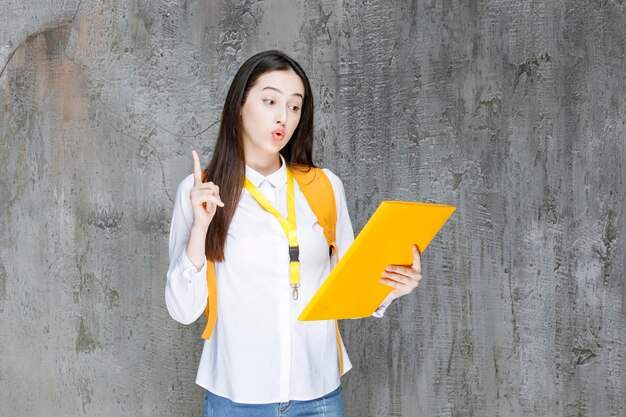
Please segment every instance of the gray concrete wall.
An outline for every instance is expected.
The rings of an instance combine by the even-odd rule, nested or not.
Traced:
[[[301,62],[313,83],[317,108],[316,161],[338,173],[344,180],[353,221],[358,232],[381,199],[428,201],[456,205],[457,211],[424,254],[424,279],[416,293],[395,302],[383,318],[347,321],[340,324],[354,367],[343,379],[346,416],[622,416],[626,407],[626,286],[624,282],[626,147],[626,4],[619,0],[537,1],[302,1],[94,1],[19,2],[2,0],[0,4],[0,333],[0,416],[199,416],[203,392],[194,383],[202,323],[184,327],[169,318],[163,300],[172,199],[177,183],[191,170],[190,149],[199,149],[205,162],[212,151],[225,92],[238,66],[250,55],[271,47],[285,50]]]

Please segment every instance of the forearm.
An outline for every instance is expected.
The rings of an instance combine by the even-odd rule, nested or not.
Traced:
[[[188,258],[199,271],[204,266],[205,260],[205,240],[208,227],[201,226],[193,224],[190,233],[190,234],[185,251]]]
[[[172,318],[181,323],[188,324],[193,322],[199,317],[206,306],[208,291],[206,276],[205,245],[206,232],[208,227],[198,227],[192,222],[193,214],[190,202],[190,189],[193,185],[193,176],[190,175],[181,182],[177,190],[170,228],[169,243],[169,263],[165,293],[166,306]]]

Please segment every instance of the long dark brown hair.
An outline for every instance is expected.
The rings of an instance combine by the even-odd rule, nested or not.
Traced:
[[[249,58],[238,70],[228,91],[223,109],[218,136],[212,158],[203,174],[203,182],[210,181],[219,186],[220,196],[225,205],[222,209],[218,207],[207,231],[205,249],[206,257],[211,261],[224,261],[224,250],[228,229],[241,196],[245,174],[245,159],[241,110],[250,89],[262,74],[272,71],[280,70],[284,71],[293,70],[300,78],[304,86],[304,94],[299,122],[290,140],[280,152],[290,167],[306,170],[314,166],[312,159],[312,152],[314,136],[313,125],[314,103],[309,80],[299,64],[281,51],[269,50],[257,54]]]

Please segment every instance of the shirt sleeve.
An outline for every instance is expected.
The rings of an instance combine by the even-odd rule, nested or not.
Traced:
[[[393,300],[382,304],[376,309],[372,315],[373,317],[382,318],[386,310],[393,301]]]
[[[206,260],[199,271],[189,259],[185,251],[190,234],[193,216],[189,195],[193,182],[193,173],[182,180],[177,189],[170,228],[169,243],[169,267],[167,273],[167,281],[165,289],[165,299],[168,311],[171,317],[182,324],[189,324],[198,319],[206,307],[208,292],[206,277],[206,271],[207,265]]]
[[[330,180],[333,187],[337,209],[336,241],[337,247],[337,253],[331,260],[331,264],[333,268],[337,263],[338,259],[342,257],[348,249],[354,240],[354,233],[353,229],[347,208],[347,204],[344,187],[340,178],[328,169],[324,168],[323,170]],[[380,305],[371,316],[379,318],[383,317],[385,311],[392,301]]]

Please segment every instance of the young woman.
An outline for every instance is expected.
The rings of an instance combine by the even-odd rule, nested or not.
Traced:
[[[169,266],[165,296],[168,311],[175,320],[184,324],[193,323],[205,310],[210,291],[206,273],[214,271],[220,300],[215,305],[218,319],[204,345],[196,382],[207,390],[204,408],[204,416],[343,416],[340,376],[352,368],[334,321],[298,321],[297,317],[327,276],[338,258],[330,256],[324,231],[293,176],[293,172],[313,168],[313,96],[307,76],[295,61],[280,51],[266,51],[250,57],[239,69],[227,94],[216,144],[209,166],[202,171],[199,156],[192,150],[193,172],[180,183],[176,195],[169,241]],[[414,262],[412,266],[389,266],[380,281],[394,288],[374,314],[380,318],[391,301],[414,290],[421,278],[421,260],[417,248],[413,246]],[[322,170],[331,182],[336,204],[336,245],[340,258],[354,239],[342,181],[328,169]],[[295,238],[299,248],[297,273],[292,268],[293,254],[288,250]],[[286,226],[295,216],[295,226],[291,233]]]

